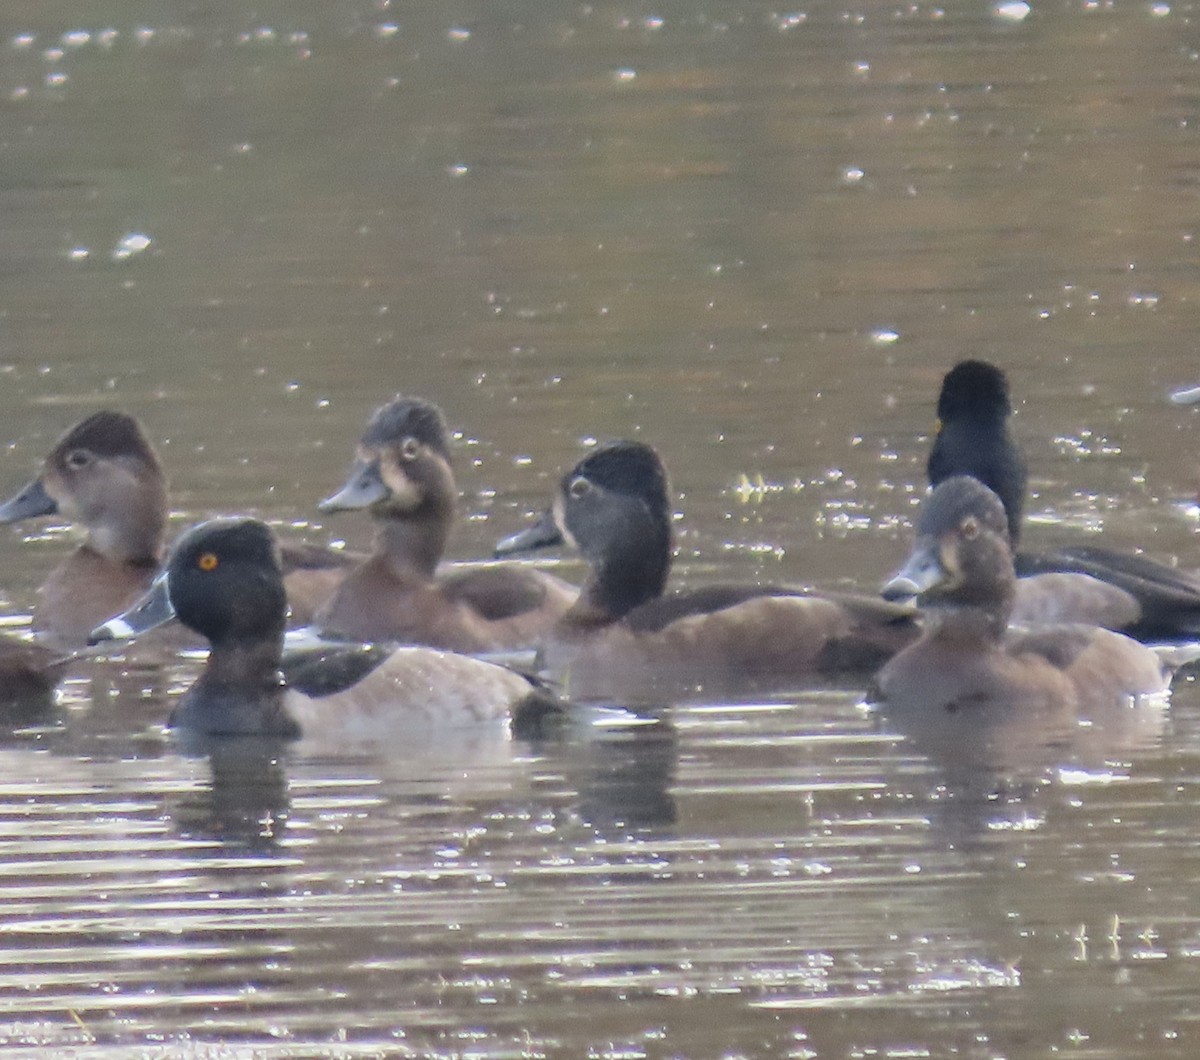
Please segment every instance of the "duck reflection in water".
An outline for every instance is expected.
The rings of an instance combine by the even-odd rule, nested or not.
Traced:
[[[45,646],[12,636],[0,635],[0,725],[9,722],[19,723],[34,719],[55,710],[54,689],[65,673],[70,661],[68,657]]]
[[[673,788],[679,759],[678,734],[668,718],[572,707],[572,724],[555,729],[548,739],[535,740],[530,748],[537,756],[534,769],[542,795],[539,801],[565,802],[571,815],[586,823],[597,835],[611,840],[633,835],[659,834],[670,830],[678,818]]]
[[[914,548],[907,563],[884,587],[885,596],[918,597],[925,627],[920,639],[890,660],[878,674],[868,698],[877,704],[884,718],[953,777],[968,779],[974,770],[1036,769],[1066,763],[1092,764],[1154,744],[1161,730],[1169,692],[1169,675],[1161,658],[1151,649],[1119,633],[1083,624],[1008,627],[1016,587],[1005,509],[997,495],[972,477],[954,476],[941,483],[921,506]]]
[[[224,845],[236,845],[252,849],[265,849],[275,846],[284,836],[290,815],[290,795],[286,764],[277,742],[251,739],[211,741],[202,748],[192,747],[193,752],[202,750],[210,772],[207,781],[182,792],[164,794],[164,808],[181,837],[217,840]]]

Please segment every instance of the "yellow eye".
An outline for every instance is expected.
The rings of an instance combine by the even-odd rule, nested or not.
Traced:
[[[968,515],[960,525],[960,531],[966,540],[971,540],[977,537],[981,528],[978,520],[973,516]]]
[[[208,552],[199,556],[197,560],[197,565],[200,570],[207,572],[214,570],[219,566],[219,557],[214,553]]]
[[[941,433],[943,429],[944,425],[940,418],[936,418],[934,422],[934,434],[937,435]]]

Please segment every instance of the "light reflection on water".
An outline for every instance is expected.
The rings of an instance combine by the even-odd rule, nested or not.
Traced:
[[[53,439],[83,413],[112,404],[143,417],[170,471],[175,526],[215,512],[251,511],[320,539],[369,540],[362,519],[318,520],[313,504],[341,479],[366,414],[397,389],[438,399],[454,427],[463,508],[452,555],[477,558],[540,506],[585,439],[635,434],[662,447],[679,498],[679,578],[755,578],[872,587],[898,561],[920,491],[938,378],[962,354],[988,355],[1010,370],[1032,471],[1031,535],[1043,542],[1087,531],[1192,563],[1195,523],[1176,502],[1195,496],[1195,411],[1166,404],[1167,389],[1194,382],[1195,111],[1189,6],[1037,5],[1019,20],[978,4],[778,10],[755,4],[545,6],[515,0],[449,9],[304,2],[243,12],[107,3],[80,26],[78,4],[13,0],[0,21],[0,404],[5,414],[4,489],[24,483]],[[1193,1055],[1196,1051],[1198,695],[1184,682],[1170,708],[1075,731],[1026,724],[946,727],[864,711],[859,688],[668,707],[652,725],[580,723],[540,744],[353,757],[308,748],[232,747],[193,755],[163,736],[161,722],[196,663],[81,668],[49,715],[14,719],[0,733],[0,1045],[14,1051],[41,1043],[85,1055],[228,1052],[525,1056]],[[57,525],[0,532],[6,613],[18,619],[69,542]]]
[[[1176,994],[1166,980],[1115,1024],[1103,997],[1113,977],[1142,981],[1151,962],[1180,966],[1180,991],[1200,950],[1187,879],[1197,768],[1185,688],[1166,745],[1108,750],[1102,770],[1022,763],[950,780],[958,763],[916,752],[901,731],[860,708],[856,693],[830,691],[758,703],[674,707],[657,726],[577,728],[478,770],[402,753],[354,760],[229,744],[208,758],[180,757],[164,742],[153,755],[114,755],[98,733],[92,746],[7,749],[0,801],[6,978],[7,1040],[119,1044],[221,1040],[261,1048],[380,1048],[400,1035],[412,1048],[456,1052],[468,1025],[485,1052],[599,1048],[622,1028],[658,1027],[666,1047],[690,1056],[752,1036],[768,1052],[783,1049],[795,1028],[835,1044],[847,1034],[839,1012],[858,1012],[854,1042],[966,1042],[987,1026],[999,1048],[1020,1048],[1013,1021],[1051,976],[1074,983],[1071,1009],[1042,1012],[1042,1034],[1064,1034],[1079,1021],[1126,1049]],[[798,1024],[779,1025],[780,1013],[805,1014]]]

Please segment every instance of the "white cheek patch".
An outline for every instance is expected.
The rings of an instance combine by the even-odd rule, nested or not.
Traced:
[[[44,491],[57,505],[59,514],[70,521],[81,521],[81,515],[79,507],[75,502],[72,491],[64,488],[62,481],[56,473],[50,473],[42,475],[42,486]]]
[[[386,455],[380,457],[380,475],[390,494],[389,501],[393,506],[405,510],[413,510],[421,504],[424,498],[423,490],[415,484],[393,458]]]
[[[941,568],[942,576],[941,580],[944,587],[949,588],[956,588],[961,582],[961,566],[956,545],[952,540],[941,542],[938,552],[938,558]]]
[[[552,506],[552,513],[554,522],[563,538],[564,542],[578,551],[578,543],[566,525],[564,501],[561,494],[555,496]]]
[[[106,524],[102,524],[93,527],[90,535],[93,546],[101,553],[107,555],[121,555],[124,537],[119,528]]]

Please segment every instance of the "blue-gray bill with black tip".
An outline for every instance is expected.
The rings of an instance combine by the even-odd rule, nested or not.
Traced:
[[[93,630],[89,635],[87,643],[91,646],[111,641],[130,640],[175,618],[175,611],[170,599],[167,574],[163,572],[157,576],[146,593],[125,612],[108,620]]]
[[[881,595],[887,600],[894,602],[905,602],[921,596],[941,583],[946,575],[935,544],[918,544],[902,568],[890,577],[881,590]]]
[[[318,510],[325,513],[365,509],[386,499],[388,495],[388,489],[382,477],[378,460],[364,461],[356,461],[346,482],[340,490],[317,504]]]

